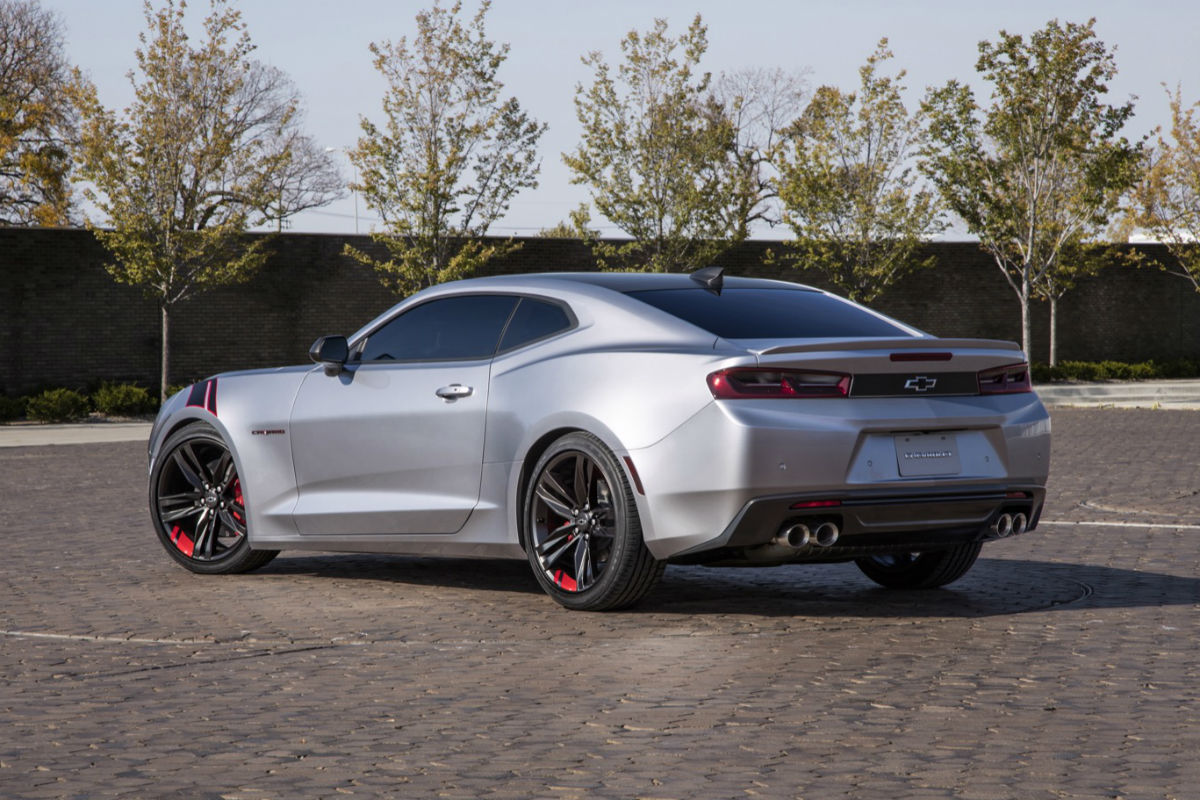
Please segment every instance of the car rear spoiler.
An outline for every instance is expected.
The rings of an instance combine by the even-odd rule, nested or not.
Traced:
[[[926,338],[866,338],[844,339],[817,339],[762,348],[749,348],[758,356],[820,351],[874,350],[918,350],[941,351],[968,350],[1005,350],[1020,353],[1020,346],[1012,341],[963,338],[959,339],[930,337]]]

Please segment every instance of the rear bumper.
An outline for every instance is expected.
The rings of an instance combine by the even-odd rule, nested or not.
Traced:
[[[1023,514],[1028,521],[1027,531],[1036,527],[1046,495],[1041,485],[979,486],[967,491],[948,492],[934,489],[897,494],[884,491],[847,492],[840,495],[787,494],[756,498],[748,502],[720,536],[675,556],[680,562],[735,558],[744,551],[768,546],[778,534],[799,522],[815,530],[821,523],[832,522],[840,530],[836,543],[822,548],[816,545],[773,553],[789,560],[831,561],[889,552],[939,549],[956,544],[1005,538],[995,527],[1002,514]],[[809,507],[813,502],[834,503],[838,505]]]
[[[862,547],[877,546],[873,537],[888,536],[885,545],[904,546],[898,536],[920,544],[920,536],[985,536],[992,517],[1003,513],[1006,492],[1025,492],[1031,520],[1040,509],[1050,460],[1050,421],[1037,396],[1030,393],[989,397],[715,401],[656,444],[628,452],[646,493],[637,499],[647,546],[658,559],[670,559],[728,547],[747,547],[770,540],[793,514],[790,505],[806,499],[839,501],[839,507],[823,515],[840,517],[846,540],[860,542]],[[895,436],[946,432],[955,438],[961,465],[953,475],[900,475]]]

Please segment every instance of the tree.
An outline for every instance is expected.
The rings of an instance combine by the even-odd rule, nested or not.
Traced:
[[[970,89],[954,80],[929,92],[923,105],[930,118],[931,143],[926,149],[924,167],[950,208],[960,216],[996,263],[1020,302],[1023,349],[1030,353],[1029,302],[1046,283],[1071,274],[1073,267],[1062,256],[1105,227],[1123,194],[1136,179],[1141,144],[1132,145],[1118,134],[1133,112],[1132,101],[1114,107],[1101,101],[1116,70],[1114,57],[1094,33],[1094,19],[1083,25],[1052,21],[1027,39],[1001,30],[998,43],[980,42],[976,69],[992,86],[992,104],[979,119],[980,110]]]
[[[659,18],[645,35],[633,30],[620,42],[624,58],[615,78],[600,52],[592,52],[581,60],[595,72],[591,87],[577,86],[575,104],[584,135],[576,150],[562,158],[573,173],[572,183],[588,185],[596,210],[631,238],[624,245],[585,237],[602,267],[648,271],[680,271],[705,266],[732,243],[746,237],[745,227],[731,209],[756,205],[746,198],[747,181],[731,179],[728,160],[735,147],[737,131],[721,103],[710,92],[710,74],[695,72],[707,47],[706,30],[698,14],[685,34],[676,39],[668,36],[668,22]],[[578,211],[575,217],[585,226],[589,214]]]
[[[712,95],[730,121],[734,134],[725,164],[731,185],[738,187],[730,196],[730,202],[724,211],[727,216],[725,227],[734,231],[734,240],[743,240],[749,236],[751,224],[761,222],[773,226],[781,220],[775,201],[777,197],[775,173],[772,161],[782,131],[802,111],[807,93],[806,71],[788,72],[780,68],[768,69],[752,67],[729,73],[722,73],[715,82]]]
[[[266,175],[266,204],[262,210],[263,219],[275,222],[277,231],[282,231],[288,218],[302,211],[321,207],[344,196],[345,181],[325,149],[319,146],[313,138],[302,131],[298,114],[289,125],[268,141],[265,151],[277,167]]]
[[[1050,314],[1048,362],[1052,366],[1058,363],[1058,340],[1057,333],[1058,303],[1067,292],[1074,288],[1079,279],[1097,274],[1104,268],[1114,264],[1136,265],[1137,260],[1113,247],[1110,242],[1099,241],[1077,236],[1064,241],[1057,258],[1032,288],[1034,297],[1049,304]]]
[[[821,270],[850,298],[868,303],[910,270],[933,263],[918,256],[922,240],[943,229],[939,204],[932,192],[918,187],[911,159],[924,139],[922,114],[909,114],[902,100],[904,70],[893,77],[877,75],[880,64],[893,57],[884,38],[859,72],[861,81],[858,93],[846,93],[832,86],[820,87],[804,112],[787,130],[776,155],[778,193],[783,205],[783,219],[798,237],[787,245],[795,265]]]
[[[574,225],[564,221],[560,221],[551,227],[541,229],[536,235],[541,238],[562,239],[575,239],[579,238],[579,233]]]
[[[1164,139],[1159,131],[1157,146],[1147,153],[1147,168],[1143,179],[1134,189],[1132,196],[1131,223],[1147,230],[1167,247],[1176,262],[1161,264],[1163,269],[1187,280],[1200,292],[1200,120],[1195,116],[1200,109],[1200,101],[1189,107],[1184,106],[1179,87],[1173,94],[1168,93],[1172,120],[1170,141]]]
[[[506,212],[513,197],[523,188],[536,187],[540,162],[535,148],[546,127],[526,115],[516,98],[501,99],[502,84],[496,76],[510,49],[507,44],[497,45],[487,38],[484,25],[490,2],[483,1],[471,22],[460,22],[461,2],[455,2],[448,10],[437,5],[416,15],[417,34],[410,45],[407,39],[370,45],[376,69],[385,77],[389,88],[382,102],[385,119],[382,128],[363,117],[360,122],[363,135],[349,155],[361,175],[355,188],[384,221],[385,232],[372,237],[387,248],[391,257],[383,263],[348,245],[347,254],[379,271],[386,286],[403,295],[437,283],[470,276],[490,259],[517,248],[511,243],[485,243],[479,238]]]
[[[296,150],[299,97],[284,73],[251,60],[252,44],[239,15],[225,0],[213,0],[204,25],[205,40],[193,47],[184,31],[185,3],[169,0],[160,11],[145,3],[147,27],[136,54],[138,69],[129,75],[136,97],[121,117],[100,105],[94,87],[80,77],[76,94],[81,112],[80,146],[77,158],[81,175],[93,185],[84,193],[108,219],[111,229],[89,226],[114,259],[106,268],[117,281],[139,287],[158,301],[161,313],[161,389],[164,399],[169,380],[169,312],[178,303],[215,287],[247,280],[267,257],[263,240],[247,241],[246,228],[334,199],[332,194],[312,189],[314,182],[328,188],[337,172],[330,161]]]
[[[69,143],[75,135],[76,115],[69,96],[70,72],[64,54],[62,26],[57,18],[34,0],[0,0],[0,225],[58,225],[67,223],[71,197],[69,178],[71,163]]]

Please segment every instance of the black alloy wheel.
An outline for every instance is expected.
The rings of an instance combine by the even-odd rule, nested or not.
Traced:
[[[159,539],[170,556],[191,571],[208,574],[245,572],[267,564],[279,551],[251,550],[247,536],[247,517],[242,485],[232,454],[217,432],[208,425],[197,423],[186,427],[168,437],[154,466],[150,483],[150,503]]]
[[[571,433],[557,441],[539,458],[525,496],[527,552],[538,581],[557,602],[572,609],[605,610],[628,606],[643,597],[661,575],[666,563],[655,560],[645,547],[635,503],[625,474],[616,459],[598,439],[586,433]]]
[[[978,542],[969,542],[942,551],[900,553],[877,555],[856,559],[855,563],[868,578],[885,587],[893,589],[931,589],[946,585],[962,577],[974,564],[983,546]]]

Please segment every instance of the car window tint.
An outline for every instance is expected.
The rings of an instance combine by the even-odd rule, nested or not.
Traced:
[[[570,327],[571,321],[562,307],[553,303],[527,298],[523,298],[512,316],[500,345],[500,350],[505,351],[547,336]]]
[[[909,332],[859,307],[815,291],[767,288],[725,289],[719,295],[698,287],[683,289],[632,291],[628,295],[726,339],[881,337],[911,336]]]
[[[492,295],[467,295],[433,300],[413,308],[390,321],[368,338],[360,358],[364,361],[391,360],[437,360],[489,358],[495,353],[500,335],[518,299],[514,296]]]

